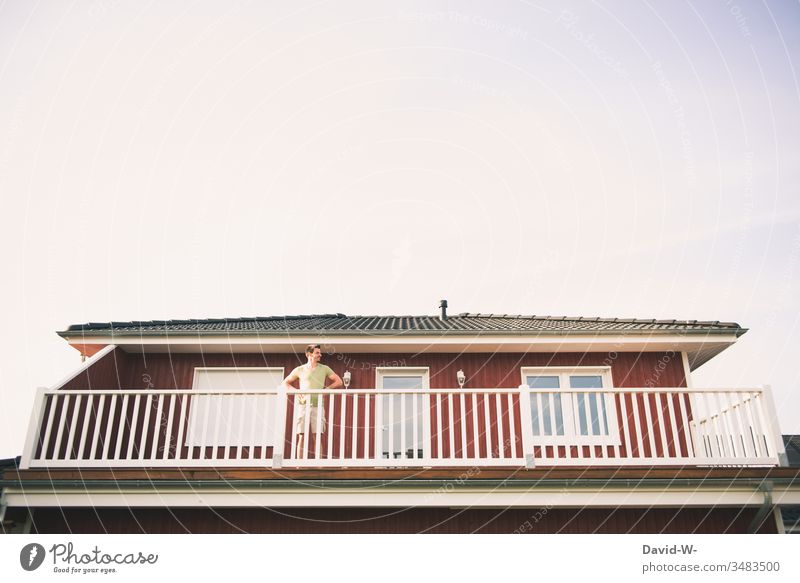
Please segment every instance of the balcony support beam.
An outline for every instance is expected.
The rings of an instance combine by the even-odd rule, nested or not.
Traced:
[[[760,507],[754,525],[759,525],[770,512],[773,498],[768,502],[762,489],[733,481],[690,486],[673,481],[659,485],[649,484],[644,487],[640,481],[634,481],[626,486],[619,484],[612,487],[595,484],[534,485],[507,480],[503,486],[493,485],[461,484],[432,480],[429,484],[413,486],[397,482],[369,488],[369,495],[365,497],[365,485],[331,485],[329,480],[324,488],[312,483],[299,485],[296,481],[271,484],[267,487],[260,483],[215,485],[201,488],[195,486],[169,487],[153,482],[135,488],[124,484],[102,486],[82,484],[75,487],[30,488],[8,488],[9,507],[153,507],[245,507],[253,505],[275,507],[298,507],[310,505],[321,507],[470,507],[497,508],[501,507],[532,508],[547,506],[566,508],[595,507],[706,507],[711,506]],[[800,488],[795,484],[775,484],[775,499],[780,498],[786,504],[800,504]]]

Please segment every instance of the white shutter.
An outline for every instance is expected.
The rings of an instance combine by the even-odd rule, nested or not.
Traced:
[[[191,402],[186,446],[272,446],[274,439],[274,419],[276,403],[276,395],[193,395]],[[193,391],[206,390],[230,393],[255,393],[273,391],[284,379],[283,368],[254,368],[195,368]]]

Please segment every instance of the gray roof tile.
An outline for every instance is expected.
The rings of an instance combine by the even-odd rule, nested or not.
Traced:
[[[163,320],[75,324],[58,334],[63,336],[92,335],[231,334],[244,334],[248,333],[270,335],[292,333],[379,334],[383,333],[424,334],[450,333],[455,334],[523,334],[556,333],[560,334],[591,333],[605,334],[618,333],[732,333],[739,336],[747,330],[734,323],[642,319],[530,316],[463,313],[449,316],[444,322],[437,316],[352,316],[337,313],[331,314],[254,317]]]
[[[800,467],[800,435],[783,435],[783,437],[788,463],[790,467]]]

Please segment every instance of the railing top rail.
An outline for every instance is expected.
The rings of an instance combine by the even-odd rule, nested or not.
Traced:
[[[702,387],[694,387],[690,388],[684,387],[612,387],[614,388],[592,389],[560,389],[560,391],[573,392],[602,392],[625,393],[635,392],[638,393],[736,393],[758,393],[763,391],[763,387],[738,387],[734,388],[724,387],[710,387],[706,388]],[[553,390],[545,390],[545,392]]]
[[[268,395],[270,394],[275,395],[279,392],[275,388],[263,390],[218,390],[174,389],[167,390],[157,389],[104,389],[82,390],[50,390],[46,391],[45,395],[145,395]],[[313,391],[306,391],[309,393]]]
[[[276,395],[281,390],[274,388],[240,390],[230,389],[221,390],[205,389],[146,389],[116,389],[68,390],[48,389],[44,394],[73,395],[127,394],[196,395]],[[606,387],[602,388],[529,388],[530,393],[614,393],[761,393],[764,387],[738,388],[698,388],[676,387]],[[363,388],[359,389],[292,389],[287,393],[320,394],[334,395],[341,394],[432,394],[517,394],[521,388],[508,388],[392,389]]]
[[[702,393],[758,393],[763,392],[763,387],[737,388],[722,388],[718,387],[704,388],[670,387],[604,387],[602,388],[563,388],[553,389],[551,388],[539,389],[530,388],[531,393],[610,393],[614,394],[623,393],[679,393],[683,394]]]
[[[370,395],[401,394],[459,394],[480,393],[515,394],[519,393],[519,388],[451,389],[377,389],[373,388],[363,389],[329,389],[292,389],[286,394],[316,394],[331,395],[344,394],[349,395],[366,394]],[[273,395],[280,393],[278,388],[269,388],[264,390],[252,389],[245,390],[181,389],[177,390],[143,389],[106,389],[84,390],[54,390],[45,393],[62,395],[71,394],[90,395],[111,394],[122,395],[126,394],[201,395]]]

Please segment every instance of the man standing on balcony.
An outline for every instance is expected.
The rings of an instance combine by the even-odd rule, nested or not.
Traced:
[[[287,391],[293,387],[289,384],[299,379],[300,390],[324,389],[326,380],[333,381],[328,388],[333,389],[340,388],[343,384],[341,378],[329,367],[319,362],[321,358],[321,350],[320,345],[307,345],[305,352],[308,362],[304,365],[296,367],[284,380],[282,385]],[[313,454],[313,448],[316,441],[315,437],[318,426],[320,434],[325,434],[326,423],[324,408],[320,406],[320,394],[302,394],[298,395],[299,414],[297,422],[298,446],[298,458],[304,457],[304,439],[306,419],[308,418],[309,431],[311,435],[308,442],[309,451]]]

